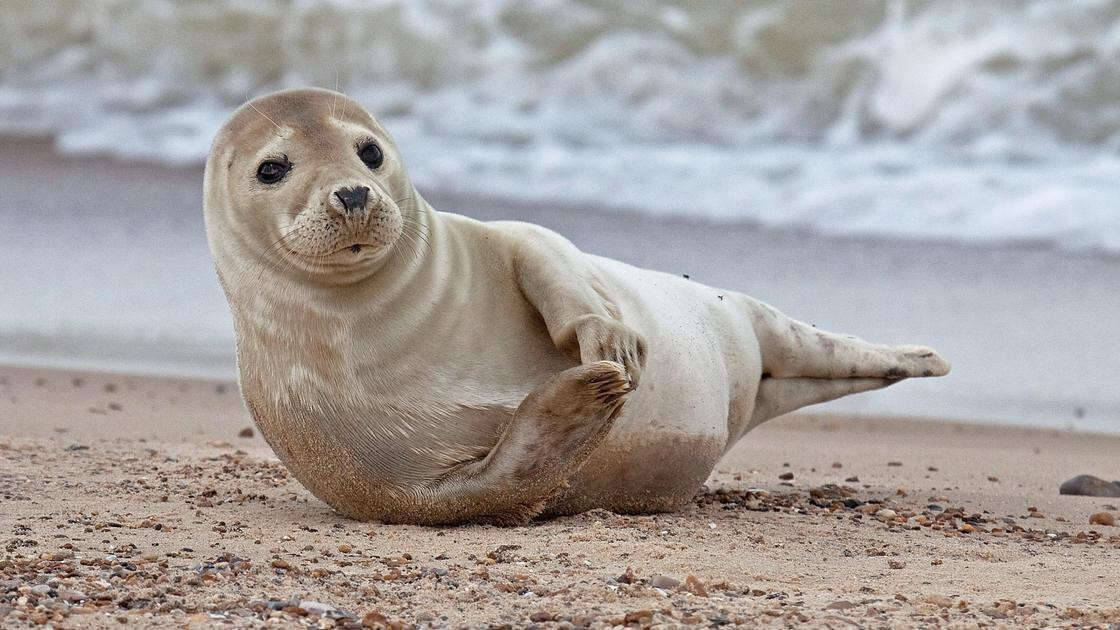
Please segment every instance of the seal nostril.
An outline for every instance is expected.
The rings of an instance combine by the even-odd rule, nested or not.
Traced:
[[[357,186],[350,188],[341,188],[334,193],[341,203],[344,209],[348,212],[355,212],[365,208],[368,198],[369,188],[364,186]]]

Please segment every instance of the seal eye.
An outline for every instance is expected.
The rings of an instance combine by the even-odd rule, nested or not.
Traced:
[[[266,184],[273,184],[278,182],[291,170],[291,164],[286,161],[274,160],[268,160],[261,163],[258,168],[256,176],[259,181]]]
[[[371,169],[376,169],[382,165],[384,158],[382,151],[376,143],[371,141],[363,144],[359,147],[357,153],[360,159]]]

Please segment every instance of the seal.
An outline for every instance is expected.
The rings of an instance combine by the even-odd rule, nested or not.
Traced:
[[[747,296],[583,253],[557,233],[522,222],[482,222],[432,209],[413,187],[394,141],[380,124],[356,102],[326,89],[296,89],[266,95],[242,105],[218,131],[205,167],[204,208],[209,245],[235,322],[240,385],[246,405],[265,438],[298,481],[337,511],[352,518],[419,524],[474,522],[512,524],[599,507],[622,513],[670,512],[688,503],[722,456],[742,436],[765,421],[806,405],[891,385],[905,378],[946,374],[950,366],[928,347],[880,345],[815,329]]]

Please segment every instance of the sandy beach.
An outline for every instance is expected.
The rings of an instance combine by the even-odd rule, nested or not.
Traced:
[[[622,209],[523,204],[438,192],[427,195],[436,207],[485,219],[518,218],[557,229],[585,250],[750,293],[820,326],[887,342],[929,342],[954,362],[954,373],[840,401],[762,427],[728,454],[689,510],[676,514],[631,517],[599,511],[515,529],[394,527],[343,520],[293,480],[253,428],[233,381],[232,328],[208,258],[199,209],[201,175],[196,167],[178,168],[59,156],[40,140],[20,140],[0,154],[0,250],[15,273],[1,275],[0,328],[0,521],[5,549],[0,561],[0,625],[52,624],[57,627],[261,625],[350,626],[626,625],[1005,626],[1102,626],[1118,622],[1120,528],[1090,523],[1093,513],[1120,515],[1120,500],[1058,496],[1058,485],[1081,472],[1115,480],[1120,410],[1114,375],[1120,368],[1120,295],[1114,290],[1120,259],[1021,246],[988,249],[948,243],[836,238],[753,226],[641,218]],[[33,227],[25,230],[19,212],[40,207]],[[86,188],[49,185],[80,176]]]
[[[1090,515],[1106,511],[1120,518],[1119,499],[1058,496],[1058,484],[1078,473],[1114,476],[1120,437],[1051,430],[807,414],[780,419],[752,433],[723,460],[689,510],[676,514],[629,516],[600,511],[509,529],[486,527],[427,528],[354,522],[335,515],[290,477],[252,426],[233,383],[0,367],[0,529],[5,547],[0,564],[0,625],[52,624],[56,627],[258,627],[262,622],[321,627],[361,625],[509,626],[795,625],[823,627],[904,626],[1103,626],[1119,622],[1120,528],[1090,524]]]
[[[0,628],[757,628],[1120,628],[1120,111],[1117,107],[1120,0],[1022,1],[704,2],[384,0],[0,2],[0,527]],[[707,284],[730,309],[741,292],[817,329],[888,345],[928,346],[952,365],[950,372],[812,406],[765,424],[733,447],[680,512],[636,515],[597,510],[520,527],[388,525],[344,519],[297,482],[256,428],[238,391],[235,328],[212,258],[203,216],[204,163],[213,152],[207,198],[239,217],[207,207],[211,237],[241,253],[219,258],[224,278],[247,290],[235,304],[278,317],[250,323],[269,345],[294,325],[359,350],[359,361],[310,339],[280,371],[243,362],[245,380],[288,378],[294,407],[343,408],[367,395],[361,383],[392,383],[419,343],[448,360],[410,380],[455,403],[445,426],[460,442],[476,420],[524,395],[517,374],[539,372],[538,349],[524,351],[517,369],[482,370],[491,347],[457,308],[511,291],[494,273],[512,269],[530,301],[540,305],[538,274],[518,256],[455,258],[403,279],[468,288],[445,300],[411,284],[378,293],[299,292],[320,304],[306,326],[282,304],[241,263],[307,238],[309,251],[373,255],[364,244],[327,242],[364,219],[374,243],[395,223],[393,213],[357,215],[390,197],[423,196],[435,210],[483,221],[516,220],[552,229],[585,253]],[[740,356],[711,362],[688,314],[642,326],[659,417],[722,423],[697,411],[744,387]],[[343,456],[289,434],[278,452],[314,451],[299,477],[314,481],[330,468],[340,493],[361,490]],[[611,292],[634,292],[667,313],[704,304],[662,291],[665,282],[603,284],[589,281],[631,323],[642,319]],[[603,479],[642,478],[666,486],[682,471],[635,447]],[[309,403],[298,384],[316,380],[305,364],[335,357],[362,382],[341,383]],[[407,448],[444,466],[448,449],[420,437],[377,461],[410,479],[423,475]],[[402,435],[425,436],[426,397],[397,395]],[[476,252],[446,229],[418,235],[411,221],[402,236],[440,252]],[[714,401],[684,390],[659,378],[689,370],[715,379]],[[764,376],[822,375],[795,367],[762,337]],[[391,299],[356,327],[329,315],[360,311],[364,297]],[[393,431],[347,425],[339,438],[372,444]],[[277,90],[309,86],[340,94],[255,100]],[[696,319],[716,336],[740,330],[733,309],[724,320]],[[517,334],[500,311],[482,309],[494,334]],[[563,291],[549,291],[540,310],[556,333],[554,312]],[[867,355],[828,372],[859,376]],[[530,431],[519,446],[548,450]]]

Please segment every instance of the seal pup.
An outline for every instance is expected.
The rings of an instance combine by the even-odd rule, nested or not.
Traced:
[[[569,514],[597,507],[625,513],[671,511],[689,502],[722,455],[752,427],[803,406],[886,386],[908,377],[944,375],[950,366],[928,347],[879,345],[818,330],[747,296],[581,252],[557,233],[520,222],[482,222],[432,209],[414,189],[390,135],[364,108],[339,93],[301,88],[262,96],[240,107],[218,131],[205,167],[204,208],[209,245],[235,321],[240,386],[248,409],[269,444],[296,478],[332,508],[352,518],[439,525],[463,522],[523,523],[535,516]]]

